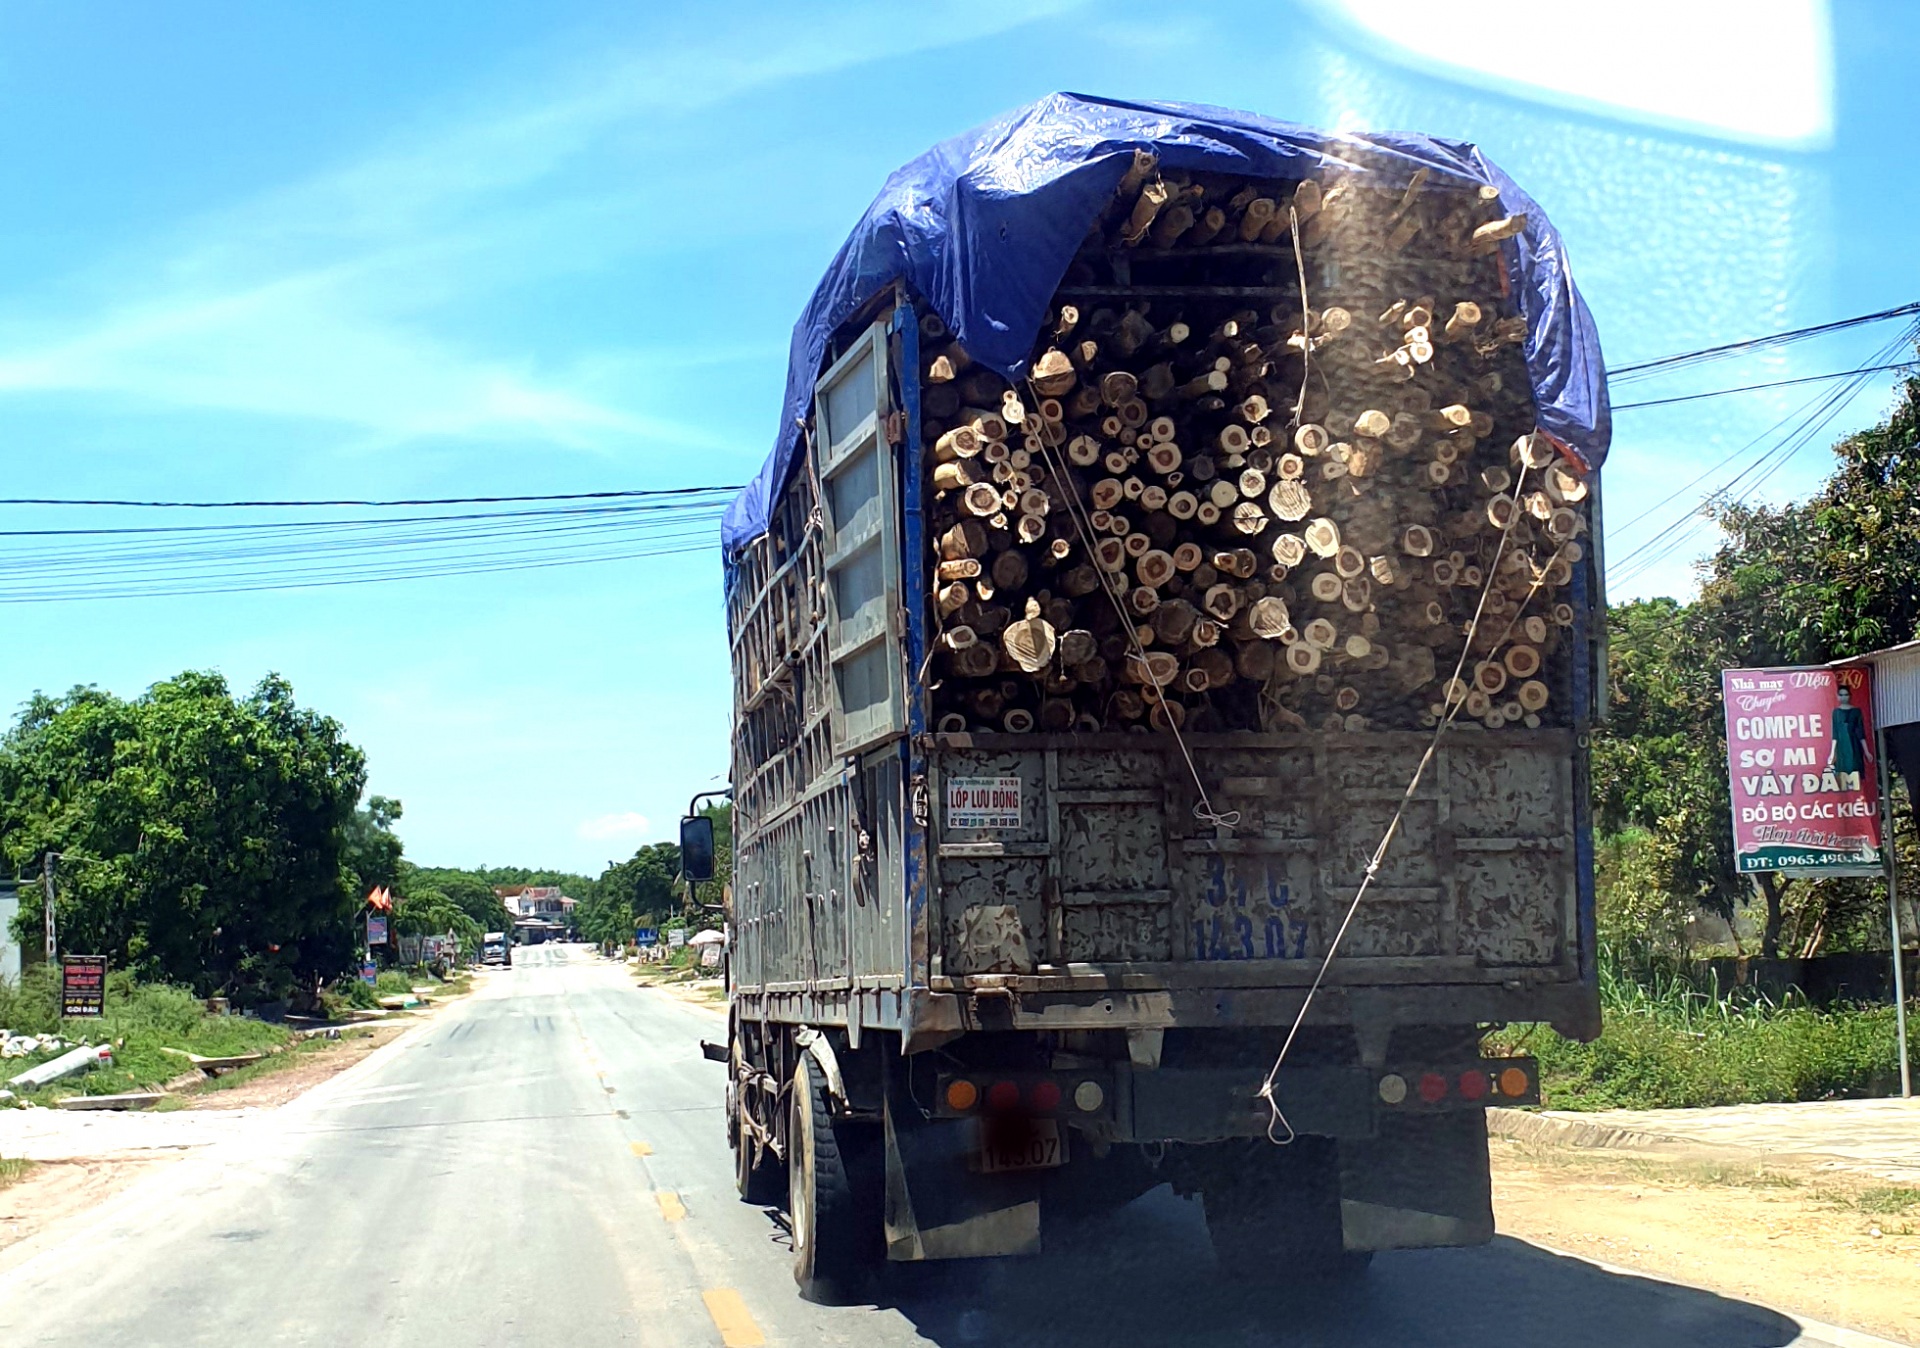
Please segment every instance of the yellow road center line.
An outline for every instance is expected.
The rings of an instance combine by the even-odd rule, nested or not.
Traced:
[[[670,1191],[661,1191],[656,1195],[663,1219],[669,1222],[676,1222],[686,1218],[686,1210],[677,1193]]]
[[[648,1143],[641,1141],[634,1141],[629,1144],[632,1152],[637,1158],[653,1155],[653,1149]]]
[[[749,1312],[737,1291],[729,1288],[717,1288],[703,1291],[702,1298],[711,1317],[720,1333],[725,1348],[758,1348],[766,1343],[763,1332]]]

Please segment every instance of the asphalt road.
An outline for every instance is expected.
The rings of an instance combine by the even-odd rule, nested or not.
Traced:
[[[627,973],[571,947],[522,950],[517,964],[410,1036],[228,1140],[166,1167],[102,1207],[0,1255],[0,1344],[63,1345],[529,1345],[983,1345],[1371,1345],[1444,1344],[1744,1348],[1830,1341],[1771,1311],[1694,1290],[1616,1273],[1505,1238],[1484,1249],[1382,1255],[1359,1291],[1337,1299],[1304,1287],[1232,1285],[1216,1273],[1198,1211],[1161,1189],[1073,1245],[1032,1259],[941,1265],[888,1280],[878,1305],[825,1308],[797,1298],[779,1216],[737,1201],[721,1121],[722,1068],[701,1058],[699,1037],[719,1037],[721,1019],[657,991],[636,989]]]

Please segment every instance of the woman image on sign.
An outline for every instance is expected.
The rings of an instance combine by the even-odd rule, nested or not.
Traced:
[[[1842,682],[1837,689],[1837,704],[1831,712],[1831,744],[1828,770],[1835,776],[1840,789],[1858,791],[1862,789],[1862,774],[1868,754],[1862,709],[1852,705],[1850,689]]]

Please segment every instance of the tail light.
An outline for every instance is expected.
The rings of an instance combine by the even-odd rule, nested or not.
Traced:
[[[935,1083],[936,1114],[951,1117],[985,1113],[1042,1116],[1057,1116],[1071,1112],[1089,1116],[1100,1113],[1107,1104],[1107,1091],[1103,1081],[1079,1075],[1064,1076],[1041,1072],[1020,1072],[1001,1076],[939,1076]]]
[[[1384,1106],[1409,1110],[1471,1108],[1493,1105],[1538,1104],[1538,1062],[1529,1058],[1483,1059],[1474,1063],[1426,1068],[1400,1067],[1377,1078],[1375,1089],[1379,1100]]]

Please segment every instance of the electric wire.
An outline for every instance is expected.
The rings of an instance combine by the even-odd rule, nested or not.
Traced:
[[[1860,374],[1893,371],[1913,371],[1916,366],[1916,361],[1904,361],[1815,375],[1788,378],[1644,401],[1613,405],[1611,411],[1618,412],[1670,405],[1776,388],[1851,378]]]
[[[1740,355],[1763,348],[1781,346],[1862,326],[1920,313],[1920,300],[1853,317],[1751,338],[1621,366],[1608,371],[1609,383],[1626,382],[1675,369]]]
[[[576,565],[708,549],[726,504],[707,488],[702,496],[604,498],[556,506],[391,516],[255,521],[201,525],[107,527],[0,534],[0,602],[20,603],[308,588]]]
[[[1678,551],[1710,521],[1706,513],[1719,506],[1743,503],[1819,436],[1849,402],[1871,385],[1873,377],[1895,352],[1920,338],[1919,321],[1911,324],[1846,376],[1843,384],[1818,395],[1684,484],[1613,531],[1618,537],[1655,516],[1704,481],[1729,468],[1764,444],[1766,448],[1737,472],[1694,502],[1681,514],[1638,545],[1616,557],[1609,567],[1611,581],[1622,585],[1642,576]]]
[[[591,492],[430,498],[369,499],[340,498],[334,499],[231,500],[211,501],[71,498],[0,498],[0,506],[75,506],[174,509],[235,509],[344,507],[371,508],[521,503],[675,497],[711,493],[737,493],[742,484],[659,489],[608,490]]]

